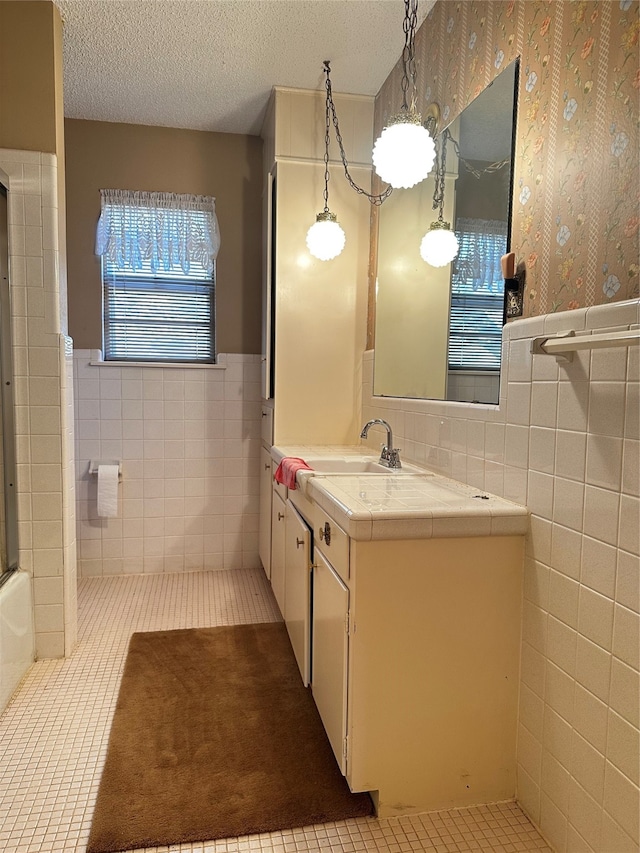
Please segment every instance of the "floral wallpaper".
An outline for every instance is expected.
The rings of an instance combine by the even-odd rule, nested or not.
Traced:
[[[450,122],[516,57],[521,57],[516,140],[511,248],[526,267],[525,317],[639,297],[639,151],[638,136],[640,3],[634,0],[438,0],[416,35],[418,105],[422,111],[436,100],[442,111],[441,127]],[[400,107],[402,66],[399,61],[376,97],[375,135]],[[376,235],[376,213],[372,214],[372,232]]]

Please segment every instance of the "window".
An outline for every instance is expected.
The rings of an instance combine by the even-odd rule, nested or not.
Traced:
[[[500,370],[503,317],[504,283],[500,260],[507,250],[507,223],[499,221],[487,221],[461,218],[456,221],[456,233],[460,247],[453,269],[448,362],[450,370]]]
[[[105,360],[128,361],[211,362],[215,360],[215,276],[201,266],[193,264],[187,277],[179,267],[173,263],[168,271],[160,270],[154,275],[147,259],[140,270],[119,270],[113,262],[103,259],[103,347]]]
[[[211,198],[152,193],[134,193],[104,190],[102,212],[98,229],[97,251],[102,257],[103,301],[103,347],[105,360],[193,363],[210,363],[215,361],[215,258],[220,243],[214,202]]]

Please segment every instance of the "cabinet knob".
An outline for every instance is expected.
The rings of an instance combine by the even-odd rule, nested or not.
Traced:
[[[298,548],[304,546],[305,543],[304,540],[299,540],[301,539],[296,538],[296,547]]]
[[[283,519],[284,519],[284,514],[279,512],[278,513],[278,519],[279,521]]]
[[[319,528],[319,535],[320,541],[324,541],[327,546],[330,546],[331,536],[331,528],[329,522],[325,522],[324,527]]]
[[[265,470],[269,470],[271,466],[270,463],[266,463],[265,462],[264,467]]]
[[[268,413],[266,411],[262,411],[261,414],[261,415],[263,418],[268,416]]]

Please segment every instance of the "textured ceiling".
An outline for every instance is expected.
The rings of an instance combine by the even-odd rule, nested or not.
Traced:
[[[322,61],[330,58],[334,91],[375,95],[402,53],[404,0],[55,0],[64,20],[64,80],[65,116],[75,118],[254,134],[258,134],[272,85],[315,89],[323,86]],[[418,5],[420,23],[435,0],[424,0]]]

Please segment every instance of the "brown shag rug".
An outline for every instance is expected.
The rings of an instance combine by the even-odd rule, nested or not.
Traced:
[[[113,722],[86,853],[104,853],[266,832],[372,814],[372,803],[368,794],[351,794],[338,768],[309,690],[303,687],[284,624],[270,623],[200,629],[189,629],[134,634],[131,639]]]

